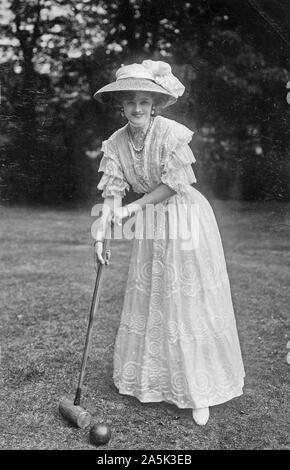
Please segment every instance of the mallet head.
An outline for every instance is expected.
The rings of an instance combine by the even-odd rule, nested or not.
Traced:
[[[90,426],[91,422],[91,417],[90,413],[85,410],[80,406],[76,406],[72,401],[64,397],[59,404],[59,411],[63,418],[64,418],[74,426],[79,428],[84,429]]]

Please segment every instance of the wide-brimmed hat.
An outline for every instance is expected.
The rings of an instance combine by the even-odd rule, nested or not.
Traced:
[[[116,71],[116,81],[113,82],[103,87],[93,94],[94,98],[101,102],[105,102],[107,98],[113,98],[115,92],[136,91],[144,91],[161,95],[163,99],[161,107],[166,107],[175,103],[178,97],[182,95],[185,89],[185,88],[182,84],[172,73],[170,65],[164,62],[160,61],[145,60],[140,64],[123,65]]]

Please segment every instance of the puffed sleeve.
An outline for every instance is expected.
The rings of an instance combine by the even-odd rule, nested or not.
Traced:
[[[192,138],[193,132],[186,127],[176,122],[174,127],[168,135],[162,147],[161,154],[161,181],[176,191],[179,196],[187,196],[189,186],[193,183],[196,183],[196,178],[191,165],[196,161],[191,149],[188,145]]]
[[[102,197],[105,198],[111,196],[118,197],[125,197],[125,191],[129,189],[129,185],[124,175],[120,162],[117,151],[116,145],[113,141],[109,140],[105,140],[102,144],[102,148],[103,156],[100,163],[98,171],[104,173],[100,181],[97,186],[98,190],[102,190]]]

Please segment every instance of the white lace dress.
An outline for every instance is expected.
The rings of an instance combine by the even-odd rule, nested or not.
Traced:
[[[114,356],[114,382],[120,393],[135,396],[142,402],[157,402],[164,401],[175,404],[181,408],[198,408],[216,405],[241,395],[245,375],[232,303],[230,287],[220,234],[212,208],[206,198],[190,184],[196,181],[191,165],[195,160],[189,145],[193,132],[186,127],[172,120],[159,116],[154,121],[147,138],[143,154],[139,158],[128,141],[125,125],[104,142],[102,149],[104,153],[99,170],[104,172],[98,187],[103,196],[124,196],[130,185],[137,194],[149,193],[163,182],[177,192],[158,205],[158,212],[147,217],[145,210],[135,216],[135,233],[120,323],[115,343]]]

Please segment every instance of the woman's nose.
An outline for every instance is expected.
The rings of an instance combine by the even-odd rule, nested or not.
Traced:
[[[141,110],[141,104],[138,102],[137,101],[135,108],[137,113],[138,112]]]

